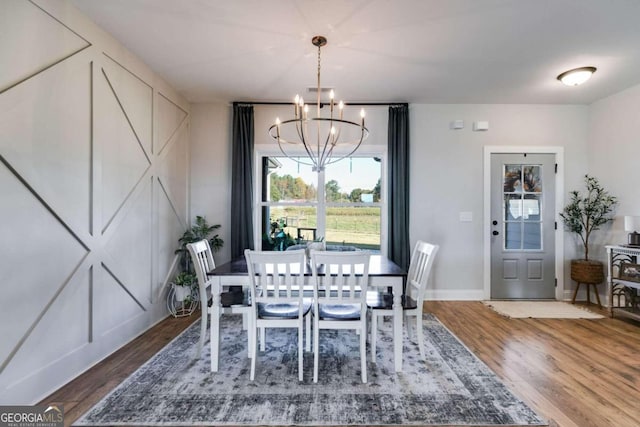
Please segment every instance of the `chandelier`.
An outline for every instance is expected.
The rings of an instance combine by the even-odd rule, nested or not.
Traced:
[[[275,123],[269,129],[269,135],[276,140],[280,149],[285,156],[301,164],[310,165],[315,172],[320,172],[324,170],[326,165],[336,162],[352,155],[367,137],[369,133],[365,125],[365,113],[363,108],[360,112],[360,123],[348,120],[343,117],[344,104],[342,100],[336,105],[334,101],[334,91],[330,90],[328,106],[328,112],[323,116],[321,111],[325,105],[321,101],[321,47],[326,46],[327,40],[324,36],[314,36],[311,43],[318,48],[316,117],[310,114],[309,107],[300,96],[296,95],[293,103],[294,111],[294,118],[282,121],[277,117]]]

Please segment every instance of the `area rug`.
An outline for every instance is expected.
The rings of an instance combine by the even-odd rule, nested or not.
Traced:
[[[403,373],[394,373],[391,328],[391,321],[381,322],[376,364],[368,361],[368,383],[362,385],[360,378],[359,341],[354,331],[321,331],[320,382],[313,384],[313,354],[305,353],[303,383],[297,380],[297,338],[295,330],[267,330],[267,351],[259,353],[255,381],[249,381],[250,362],[247,358],[246,339],[238,316],[223,316],[220,369],[218,373],[210,373],[208,345],[199,360],[194,358],[199,332],[199,323],[194,324],[169,344],[78,420],[74,425],[149,425],[242,425],[257,426],[293,425],[308,426],[334,425],[511,426],[533,426],[548,424],[522,401],[513,395],[491,370],[478,359],[445,327],[433,315],[424,315],[426,361],[420,358],[417,346],[405,336]]]
[[[491,308],[498,313],[504,316],[512,318],[542,318],[565,319],[601,319],[605,317],[584,308],[560,301],[484,301],[484,304]]]

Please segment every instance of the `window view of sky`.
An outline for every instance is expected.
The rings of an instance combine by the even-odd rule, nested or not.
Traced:
[[[326,181],[334,180],[338,182],[341,191],[349,193],[356,188],[366,189],[370,190],[374,188],[381,176],[381,163],[370,157],[352,157],[327,166],[325,171]],[[295,177],[300,176],[306,183],[312,184],[317,187],[317,173],[312,171],[312,167],[307,165],[303,165],[285,157],[277,157],[278,160],[283,166],[273,171],[281,177],[288,174]]]

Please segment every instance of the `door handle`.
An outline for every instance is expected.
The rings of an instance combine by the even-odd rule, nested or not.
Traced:
[[[499,235],[499,232],[495,230],[491,233],[495,236]]]

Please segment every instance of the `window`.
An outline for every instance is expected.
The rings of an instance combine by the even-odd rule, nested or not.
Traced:
[[[509,250],[542,250],[542,229],[541,210],[543,193],[541,177],[542,165],[506,164],[503,168],[503,176],[504,186],[503,190],[504,249]]]
[[[265,156],[260,158],[261,172],[261,182],[259,230],[262,250],[283,250],[292,245],[314,240],[323,240],[329,245],[351,246],[380,252],[383,245],[381,232],[386,214],[383,186],[383,156],[374,156],[351,157],[327,166],[324,172],[312,172],[311,166],[300,164],[284,156]]]

